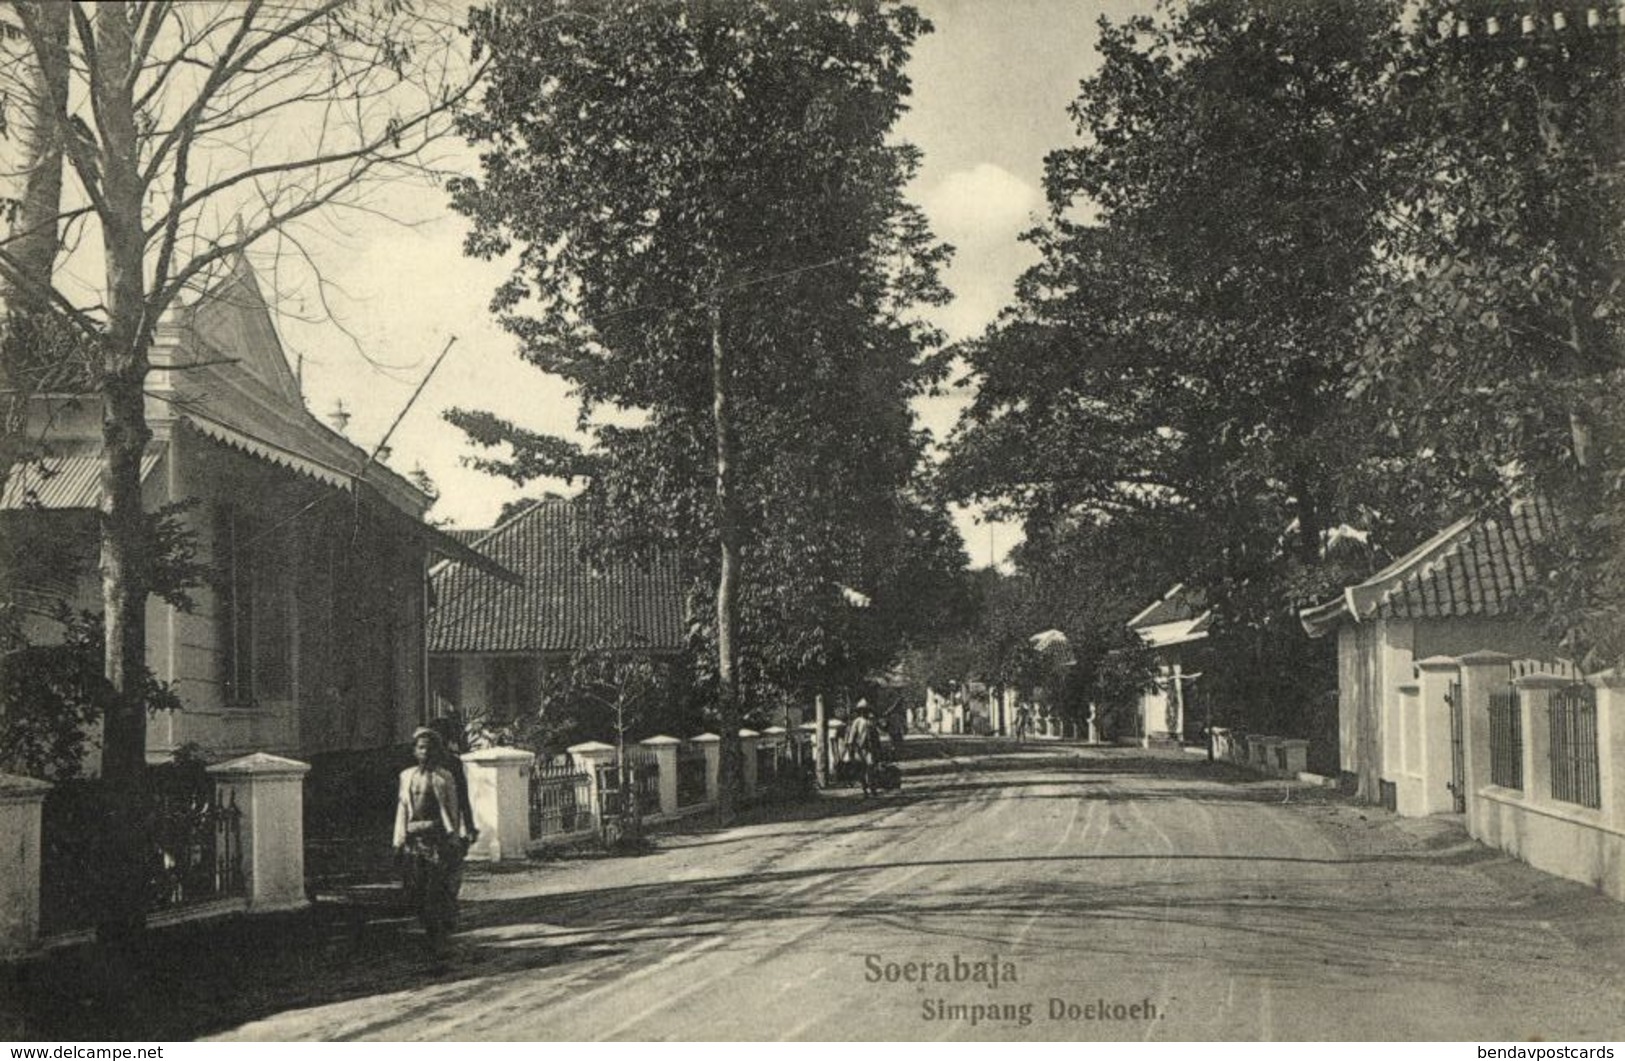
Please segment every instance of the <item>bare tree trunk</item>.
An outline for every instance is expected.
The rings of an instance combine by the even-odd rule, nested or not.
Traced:
[[[136,127],[127,80],[131,49],[129,16],[124,2],[108,2],[96,9],[96,35],[100,58],[93,86],[105,149],[102,153],[103,194],[108,202],[103,221],[109,325],[102,365],[104,461],[102,575],[107,628],[106,675],[120,694],[115,716],[108,719],[102,775],[109,779],[126,779],[140,773],[145,757],[145,708],[132,697],[145,665],[145,607],[147,594],[140,473],[141,456],[152,435],[145,418],[144,386],[149,365],[144,274],[143,187],[138,170]]]
[[[743,772],[739,736],[741,717],[736,669],[735,631],[737,620],[737,583],[739,564],[738,520],[732,482],[733,438],[731,421],[728,350],[722,334],[721,302],[713,301],[710,308],[713,380],[713,410],[716,432],[716,492],[720,549],[720,562],[716,601],[719,709],[722,731],[718,815],[724,821],[731,819],[738,802]]]
[[[92,89],[103,146],[100,161],[105,208],[102,213],[109,323],[102,360],[104,466],[101,568],[106,643],[105,672],[115,694],[104,724],[102,774],[121,809],[109,854],[114,860],[112,901],[101,929],[104,937],[139,930],[145,916],[144,833],[146,710],[140,691],[146,663],[146,605],[148,585],[140,463],[151,434],[145,417],[144,394],[150,337],[144,277],[143,187],[129,74],[132,46],[129,12],[124,2],[107,2],[95,10],[95,35],[99,61],[92,71]]]

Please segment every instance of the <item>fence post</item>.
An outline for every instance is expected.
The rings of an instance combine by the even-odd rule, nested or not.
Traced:
[[[1467,822],[1469,834],[1478,840],[1484,836],[1486,809],[1476,794],[1490,783],[1490,695],[1493,690],[1504,686],[1509,678],[1510,655],[1498,652],[1480,651],[1463,655],[1459,660],[1461,680],[1464,770],[1466,780]]]
[[[536,755],[528,750],[502,747],[491,747],[462,755],[467,780],[474,827],[479,835],[466,856],[474,861],[495,861],[522,859],[527,856],[530,833],[530,779]]]
[[[739,732],[742,760],[743,795],[747,798],[751,797],[756,793],[758,786],[758,771],[757,748],[761,740],[761,733],[747,728],[742,728]]]
[[[658,772],[659,807],[661,815],[674,815],[678,807],[678,748],[682,742],[670,736],[659,735],[640,741],[641,746],[648,748],[656,759]]]
[[[311,768],[305,763],[265,753],[257,753],[206,768],[216,782],[220,802],[234,801],[240,813],[240,843],[249,912],[301,909],[309,905],[305,886],[302,795],[304,777]]]
[[[37,947],[40,931],[40,892],[42,839],[41,826],[42,804],[51,786],[46,782],[14,775],[0,774],[0,844],[4,845],[5,857],[0,859],[0,959],[22,956]]]
[[[1625,748],[1625,674],[1618,670],[1612,670],[1586,679],[1596,690],[1596,715],[1600,797],[1605,820],[1610,821],[1616,829],[1625,830]],[[1615,897],[1625,897],[1625,868],[1622,868]]]
[[[715,734],[705,733],[691,738],[690,743],[699,745],[704,753],[706,766],[706,801],[714,805],[720,801],[720,751],[721,737]]]
[[[1552,798],[1550,699],[1552,691],[1573,684],[1572,679],[1549,673],[1531,673],[1514,678],[1512,684],[1519,692],[1522,730],[1524,795],[1528,799],[1549,803]]]
[[[615,747],[601,742],[589,741],[572,746],[567,749],[573,760],[579,764],[589,777],[589,799],[591,816],[595,830],[603,827],[600,785],[600,767],[614,762]]]
[[[1457,660],[1446,656],[1433,656],[1416,662],[1420,717],[1420,771],[1422,778],[1420,797],[1420,813],[1424,815],[1454,812],[1454,798],[1450,788],[1453,778],[1450,713],[1451,709],[1447,701],[1450,684],[1457,679],[1459,672]]]
[[[1283,775],[1289,779],[1296,779],[1299,774],[1307,771],[1307,751],[1310,742],[1306,739],[1284,738],[1279,742],[1280,769]]]

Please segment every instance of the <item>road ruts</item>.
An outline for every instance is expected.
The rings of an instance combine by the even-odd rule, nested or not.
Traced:
[[[1549,1039],[1619,1038],[1625,1027],[1625,907],[1476,847],[1446,821],[1404,822],[1300,786],[1261,781],[1189,756],[1075,746],[964,740],[911,742],[903,792],[869,801],[841,792],[793,819],[661,836],[657,853],[642,858],[575,861],[470,875],[457,954],[449,968],[412,973],[408,955],[395,956],[387,989],[288,1009],[219,1036],[246,1039]],[[995,987],[973,982],[873,982],[872,967],[946,969],[994,960],[1015,974]]]

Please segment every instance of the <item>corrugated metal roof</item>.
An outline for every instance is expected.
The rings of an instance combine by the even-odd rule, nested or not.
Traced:
[[[55,510],[100,508],[102,494],[100,479],[103,462],[103,447],[98,443],[76,444],[58,454],[12,465],[0,501],[0,510],[16,510],[36,508]],[[165,453],[165,443],[156,440],[148,443],[142,457],[140,475],[144,482]]]
[[[443,565],[433,576],[435,607],[428,628],[431,653],[570,652],[594,649],[680,650],[686,642],[684,583],[675,558],[661,558],[648,567],[626,562],[596,566],[582,556],[592,534],[586,510],[570,499],[546,499],[494,529],[474,544],[475,549],[521,577],[515,586],[459,564]]]
[[[1461,519],[1359,585],[1347,587],[1340,597],[1300,612],[1300,620],[1312,637],[1328,633],[1346,618],[1361,621],[1380,618],[1407,619],[1499,616],[1512,610],[1519,596],[1540,577],[1532,547],[1543,539],[1554,518],[1547,504],[1526,501],[1503,513]]]

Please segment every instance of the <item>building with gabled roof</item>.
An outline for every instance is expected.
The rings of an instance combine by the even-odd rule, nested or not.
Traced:
[[[1195,683],[1201,676],[1199,659],[1213,620],[1202,593],[1178,583],[1126,623],[1153,653],[1158,670],[1152,685],[1141,693],[1138,708],[1138,735],[1145,746],[1181,742],[1185,737],[1188,726],[1201,724],[1202,720],[1195,717]]]
[[[148,607],[148,667],[176,691],[184,709],[150,717],[147,758],[160,762],[185,746],[215,759],[255,751],[297,755],[383,746],[403,740],[427,715],[424,651],[426,578],[434,559],[455,557],[499,574],[501,568],[422,521],[431,498],[307,410],[251,266],[239,255],[223,278],[189,305],[174,308],[157,326],[147,384],[147,419],[153,436],[141,464],[144,506],[149,512],[174,504],[214,576],[190,592],[195,607],[185,611],[153,598]],[[73,542],[75,560],[30,605],[29,635],[38,644],[60,637],[47,597],[93,612],[101,609],[96,557],[102,447],[100,403],[77,394],[41,395],[31,408],[28,430],[44,455],[11,468],[0,501],[0,537],[16,557],[43,539]]]
[[[590,509],[579,500],[553,497],[540,499],[496,527],[472,538],[471,547],[519,577],[512,583],[458,561],[439,565],[433,576],[433,608],[428,632],[432,683],[440,711],[503,723],[538,708],[543,671],[583,652],[626,652],[670,657],[682,653],[688,643],[687,588],[676,556],[664,555],[647,562],[596,559],[590,552],[593,534]]]
[[[1463,779],[1453,774],[1447,747],[1453,737],[1449,703],[1416,703],[1413,716],[1407,713],[1407,697],[1415,694],[1419,662],[1490,650],[1563,672],[1568,668],[1539,627],[1520,607],[1520,597],[1541,577],[1536,552],[1555,519],[1547,504],[1523,501],[1505,510],[1488,511],[1462,518],[1362,582],[1347,587],[1336,597],[1300,612],[1300,621],[1310,637],[1337,637],[1339,769],[1365,793],[1402,813],[1425,814],[1461,808]]]

